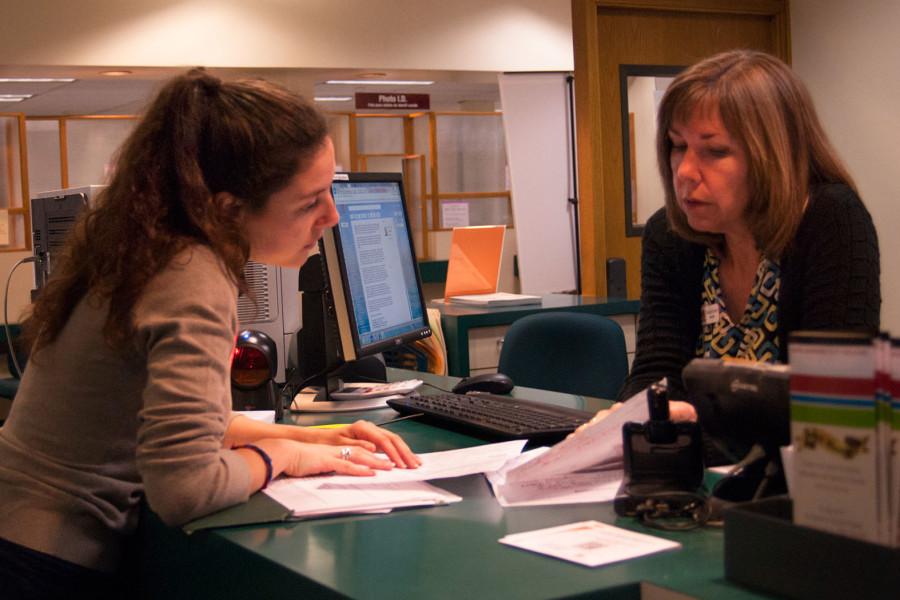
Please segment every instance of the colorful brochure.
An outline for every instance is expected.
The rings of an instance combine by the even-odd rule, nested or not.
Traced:
[[[879,486],[884,484],[880,475],[880,446],[878,438],[878,412],[876,408],[876,346],[870,336],[821,332],[799,332],[791,335],[789,352],[791,363],[791,435],[794,447],[794,475],[791,493],[794,503],[794,523],[874,543],[881,542],[888,525],[886,507],[882,505]]]

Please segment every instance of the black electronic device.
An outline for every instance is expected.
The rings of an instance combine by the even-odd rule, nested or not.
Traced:
[[[484,373],[464,378],[457,383],[452,389],[452,392],[458,394],[465,394],[471,391],[475,391],[486,392],[492,394],[508,394],[515,386],[513,380],[507,375],[500,373]]]
[[[277,366],[277,351],[275,342],[264,333],[252,330],[243,330],[238,334],[231,362],[232,406],[234,410],[274,410],[276,423],[282,419],[284,406],[281,397],[276,388],[274,378]]]
[[[702,486],[704,472],[702,440],[698,425],[692,422],[672,421],[669,417],[668,400],[665,387],[653,384],[647,391],[649,418],[645,423],[628,422],[623,425],[624,478],[614,502],[614,510],[621,516],[642,516],[646,518],[675,515],[679,516],[692,510],[703,501],[704,494]]]
[[[700,423],[707,434],[723,442],[739,458],[746,454],[754,444],[760,444],[769,454],[778,455],[778,447],[790,444],[790,408],[789,369],[786,365],[699,358],[693,360],[683,369],[682,376],[690,403],[695,407]]]
[[[340,389],[343,381],[361,381],[384,380],[384,367],[373,377],[371,368],[378,372],[376,356],[384,351],[431,335],[418,269],[412,233],[405,203],[402,176],[398,173],[337,173],[332,184],[332,194],[341,221],[325,232],[319,246],[318,264],[312,258],[300,273],[300,288],[303,292],[303,331],[300,338],[301,373],[321,390],[314,401],[294,401],[295,408],[314,411],[342,409],[341,402],[332,402],[331,393]],[[372,407],[384,406],[383,400],[373,400]],[[369,372],[362,375],[357,367],[362,366]]]
[[[91,185],[41,192],[31,199],[31,231],[33,250],[35,261],[35,288],[32,292],[33,301],[46,283],[52,271],[70,232],[83,210],[95,206],[100,192],[107,186],[97,185]]]
[[[607,258],[606,267],[607,297],[614,298],[627,298],[626,268],[625,259],[618,257]]]
[[[418,395],[388,400],[387,404],[404,415],[421,414],[424,421],[492,440],[527,439],[532,442],[549,443],[557,442],[593,417],[594,413],[533,401],[481,393],[473,393],[465,395],[456,394]]]
[[[755,460],[742,467],[741,471],[720,481],[713,493],[724,500],[741,501],[767,495],[783,493],[786,489],[780,458],[780,447],[790,443],[790,393],[789,370],[787,365],[699,358],[693,360],[683,369],[682,376],[690,402],[696,409],[699,422],[707,436],[715,440],[732,456],[739,460],[750,456],[754,445],[760,449]]]

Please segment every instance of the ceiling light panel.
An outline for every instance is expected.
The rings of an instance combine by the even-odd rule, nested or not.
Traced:
[[[340,85],[401,85],[405,86],[420,85],[430,85],[434,84],[434,81],[419,80],[384,80],[362,79],[357,79],[355,80],[327,80],[325,84]]]
[[[76,81],[74,78],[0,78],[0,83],[68,83]]]

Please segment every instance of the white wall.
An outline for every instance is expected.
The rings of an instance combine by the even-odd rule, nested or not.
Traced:
[[[301,67],[518,71],[573,70],[570,0],[324,0],[81,0],[72,3],[56,0],[0,1],[0,62],[9,65],[89,65],[249,67]]]
[[[570,0],[345,0],[81,0],[77,2],[0,0],[0,65],[51,66],[191,66],[263,68],[290,68],[407,69],[497,71],[570,71],[574,69]],[[14,321],[29,301],[33,269],[29,264],[18,269],[11,288],[9,316]],[[0,253],[0,273],[4,278],[15,261],[28,254]]]
[[[791,6],[793,66],[809,87],[827,132],[858,184],[863,199],[873,217],[878,232],[881,256],[883,308],[881,326],[900,336],[900,232],[900,176],[900,45],[897,41],[897,27],[900,22],[900,3],[895,0],[792,0]]]

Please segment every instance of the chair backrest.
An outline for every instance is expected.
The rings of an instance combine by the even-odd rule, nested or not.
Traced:
[[[539,313],[514,321],[506,333],[501,351],[498,370],[507,375],[518,385],[574,394],[613,399],[618,393],[627,375],[628,368],[624,334],[617,322],[599,315],[561,311]]]

